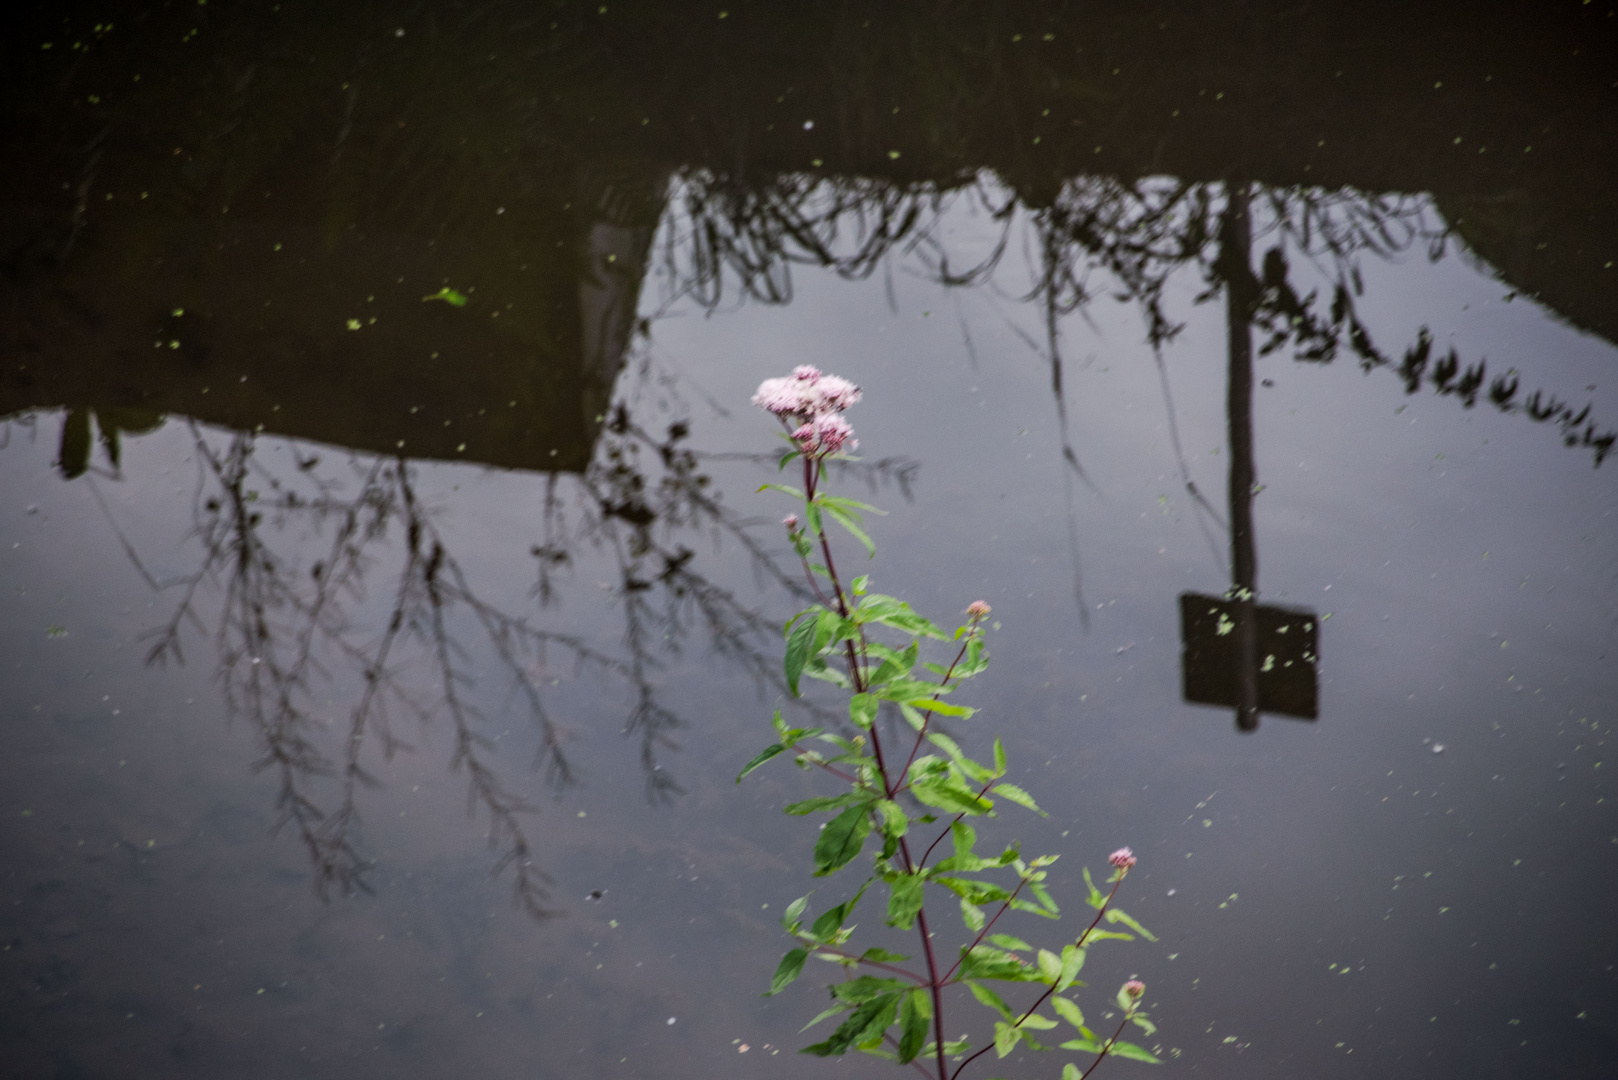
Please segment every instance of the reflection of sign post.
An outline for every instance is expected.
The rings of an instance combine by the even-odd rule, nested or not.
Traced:
[[[1252,428],[1252,348],[1250,324],[1257,284],[1248,262],[1251,233],[1246,184],[1228,183],[1228,203],[1221,222],[1217,266],[1226,291],[1228,356],[1227,419],[1230,448],[1229,497],[1234,589],[1224,598],[1187,593],[1180,596],[1183,690],[1187,702],[1234,708],[1239,731],[1256,731],[1261,711],[1312,720],[1317,717],[1317,618],[1311,612],[1258,604],[1256,543],[1251,509],[1256,486]]]
[[[1312,612],[1267,605],[1251,606],[1256,622],[1255,645],[1256,711],[1309,720],[1317,719],[1316,649],[1318,621]],[[1240,644],[1236,630],[1238,601],[1186,592],[1179,597],[1181,625],[1183,696],[1190,703],[1240,709]]]

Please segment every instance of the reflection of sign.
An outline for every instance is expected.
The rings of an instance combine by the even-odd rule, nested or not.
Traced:
[[[1256,623],[1255,661],[1258,711],[1311,720],[1317,719],[1318,696],[1316,677],[1318,617],[1310,611],[1266,605],[1252,605]],[[1183,696],[1189,703],[1238,708],[1240,667],[1237,601],[1225,598],[1185,592],[1180,596]]]

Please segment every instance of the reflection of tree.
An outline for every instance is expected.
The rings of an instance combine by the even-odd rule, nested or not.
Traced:
[[[558,598],[558,576],[586,545],[609,552],[619,574],[613,593],[626,622],[622,652],[544,626],[480,595],[420,496],[413,467],[405,459],[354,460],[336,476],[313,455],[284,477],[265,465],[250,433],[219,439],[191,425],[199,473],[193,528],[203,550],[202,566],[175,584],[180,593],[169,621],[151,632],[150,662],[184,661],[183,628],[204,628],[202,592],[217,587],[222,597],[215,637],[221,683],[229,711],[250,720],[262,743],[256,769],[273,771],[280,784],[277,828],[292,827],[310,855],[319,891],[364,889],[367,860],[360,831],[362,790],[379,782],[361,763],[368,744],[389,757],[410,745],[397,732],[400,717],[448,717],[454,749],[451,765],[467,775],[469,806],[487,816],[496,874],[513,867],[516,898],[535,916],[548,912],[546,878],[536,865],[524,817],[536,809],[498,770],[498,747],[470,693],[480,678],[470,635],[479,637],[538,729],[540,765],[554,791],[578,780],[543,692],[546,665],[560,658],[627,686],[634,696],[625,731],[638,739],[649,799],[666,800],[682,790],[658,759],[683,720],[658,700],[658,671],[694,632],[763,686],[780,682],[771,651],[778,628],[691,566],[695,554],[679,538],[704,530],[743,546],[761,579],[801,592],[715,494],[681,422],[654,439],[619,406],[586,473],[546,477],[536,592],[542,608]],[[316,700],[345,670],[358,674],[359,684],[340,750],[335,750]],[[362,612],[369,582],[391,564],[395,578],[380,622]],[[315,561],[291,546],[300,532],[322,536]]]
[[[742,297],[783,303],[791,297],[790,269],[796,263],[830,268],[848,278],[863,278],[907,258],[942,285],[966,286],[990,284],[1025,223],[1035,241],[1028,253],[1031,284],[1021,298],[1042,308],[1045,342],[1024,338],[1049,361],[1056,405],[1066,428],[1060,322],[1103,294],[1134,302],[1142,310],[1148,343],[1160,352],[1182,329],[1165,307],[1165,289],[1176,273],[1197,271],[1210,286],[1196,301],[1212,299],[1228,280],[1217,261],[1219,224],[1231,185],[1096,175],[1071,178],[1042,205],[1026,205],[990,174],[981,173],[949,186],[789,175],[743,188],[704,171],[682,175],[661,244],[669,293],[720,305],[728,280]],[[1588,413],[1538,391],[1522,399],[1514,370],[1488,379],[1485,360],[1468,364],[1454,350],[1428,367],[1432,342],[1424,326],[1400,363],[1378,346],[1357,311],[1364,257],[1390,261],[1416,249],[1435,261],[1444,257],[1451,232],[1424,197],[1298,188],[1253,190],[1255,239],[1267,243],[1257,274],[1247,269],[1250,319],[1262,337],[1259,356],[1290,348],[1298,361],[1326,363],[1347,352],[1366,369],[1397,370],[1412,394],[1424,385],[1471,408],[1483,392],[1500,411],[1558,425],[1565,444],[1590,448],[1598,466],[1618,439],[1618,432],[1598,428]],[[964,252],[953,251],[942,227],[946,215],[963,213],[988,221],[996,235]],[[1300,292],[1296,262],[1307,263],[1328,288]],[[1064,433],[1063,455],[1079,475],[1083,473]]]

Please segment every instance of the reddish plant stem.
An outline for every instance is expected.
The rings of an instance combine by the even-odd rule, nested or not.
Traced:
[[[914,745],[898,779],[898,785],[902,788],[907,777],[909,769],[914,761],[924,740],[934,714],[930,709],[924,716],[923,725],[918,732]],[[942,688],[946,686],[956,667],[962,658],[971,639],[970,633],[938,685]],[[973,633],[982,616],[973,616],[972,629]],[[940,696],[935,693],[934,700]]]
[[[810,945],[810,952],[819,951],[854,960],[859,963],[887,970],[914,980],[921,986],[925,986],[928,981],[918,974],[897,966],[877,961],[867,960],[848,952],[815,943],[811,939],[803,938],[806,943]]]
[[[982,942],[1000,916],[1010,909],[1011,903],[1027,883],[1027,879],[1022,879],[1007,901],[1003,902],[999,910],[986,922],[984,927],[962,955],[968,954]],[[958,960],[944,977],[944,981],[947,985],[955,973],[959,969],[961,961]]]
[[[1113,884],[1113,888],[1092,922],[1076,940],[1074,945],[1082,947],[1084,941],[1099,923],[1122,881],[1121,877]],[[1056,985],[1052,984],[1038,1000],[1023,1013],[1014,1026],[1019,1026],[1043,1004],[1056,991]],[[992,1044],[981,1049],[963,1061],[948,1080],[954,1080],[967,1065],[991,1048]],[[1118,1031],[1103,1049],[1102,1057],[1124,1029],[1121,1024]],[[1098,1058],[1090,1067],[1092,1071],[1102,1058]],[[1087,1071],[1083,1076],[1089,1076]]]
[[[1082,1074],[1080,1080],[1086,1080],[1107,1056],[1112,1047],[1118,1040],[1133,1013],[1126,1013],[1123,1019],[1114,1034],[1103,1047],[1095,1062]]]

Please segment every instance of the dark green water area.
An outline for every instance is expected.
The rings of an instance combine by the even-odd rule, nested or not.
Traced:
[[[997,733],[1048,819],[1012,809],[981,831],[1060,855],[1050,889],[1077,921],[1085,867],[1127,843],[1141,858],[1119,898],[1160,940],[1097,949],[1085,972],[1099,992],[1142,977],[1165,1065],[1105,1062],[1103,1078],[1612,1078],[1618,1069],[1618,28],[1613,0],[1451,3],[766,3],[758,2],[106,2],[13,8],[0,41],[0,1074],[21,1078],[808,1078],[888,1075],[886,1062],[797,1055],[835,967],[765,1000],[787,902],[828,882],[811,877],[814,822],[778,811],[827,787],[780,761],[736,784],[778,705],[797,723],[840,706],[825,686],[794,702],[782,681],[780,624],[806,601],[772,481],[778,429],[747,400],[761,380],[809,363],[859,382],[860,461],[833,467],[836,490],[880,505],[872,583],[949,625],[971,600],[993,604],[992,667],[961,694],[981,714],[950,729],[973,747]],[[1021,1052],[968,1076],[1055,1077],[1059,1065]],[[989,1029],[963,1000],[949,1022],[981,1044]]]

